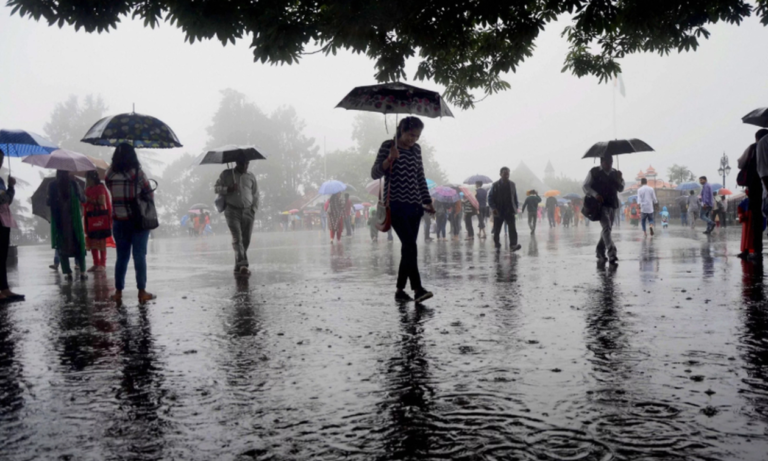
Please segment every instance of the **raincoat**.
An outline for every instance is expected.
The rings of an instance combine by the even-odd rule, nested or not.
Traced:
[[[668,227],[669,222],[669,218],[670,216],[666,206],[665,205],[660,213],[662,225],[662,227]]]

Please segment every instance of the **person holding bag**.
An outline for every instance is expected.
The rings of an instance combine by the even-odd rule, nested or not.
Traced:
[[[112,238],[112,206],[106,186],[101,181],[97,171],[87,171],[86,178],[85,228],[86,234],[85,240],[86,250],[92,252],[93,265],[87,272],[106,272],[107,247],[116,247]]]
[[[390,224],[402,242],[401,256],[396,287],[395,300],[400,303],[415,300],[418,304],[430,298],[434,295],[423,287],[418,269],[417,246],[418,233],[424,211],[434,214],[435,212],[426,182],[420,147],[417,143],[424,127],[423,122],[415,117],[406,117],[399,123],[395,140],[387,140],[382,144],[372,169],[371,177],[375,180],[385,177],[384,189],[387,195],[386,204],[389,208]],[[415,299],[408,295],[404,290],[408,279],[415,295]],[[380,215],[385,216],[379,208]]]
[[[112,298],[115,302],[121,303],[128,265],[133,254],[139,303],[143,304],[157,297],[146,291],[147,273],[146,255],[150,231],[146,223],[146,217],[142,212],[145,204],[153,200],[153,190],[140,164],[134,146],[124,143],[117,146],[113,155],[111,165],[106,175],[106,184],[112,196],[112,208],[113,232],[117,250],[117,260],[115,270],[115,292]]]

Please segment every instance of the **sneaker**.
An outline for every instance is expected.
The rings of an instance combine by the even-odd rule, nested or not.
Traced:
[[[49,268],[55,271],[58,271],[59,270],[58,265],[52,264],[53,265],[49,265]]]
[[[609,259],[609,264],[612,265],[618,265],[618,261],[619,261],[617,257],[614,257]]]
[[[415,292],[415,301],[416,303],[420,303],[433,297],[433,293],[424,289],[423,287]]]
[[[412,301],[414,299],[403,290],[397,290],[395,297],[396,302],[400,303],[404,303]]]
[[[88,272],[96,272],[98,270],[98,266],[93,266],[86,271]]]
[[[598,254],[597,259],[598,264],[603,265],[607,262],[607,258],[603,255],[599,255]]]
[[[523,247],[519,244],[518,244],[510,249],[512,250],[510,251],[515,252],[521,249]]]

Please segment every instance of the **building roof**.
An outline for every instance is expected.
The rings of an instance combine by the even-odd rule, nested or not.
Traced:
[[[524,196],[524,192],[534,188],[540,194],[542,194],[550,188],[539,178],[532,171],[522,160],[515,169],[510,174],[510,179],[515,182],[519,196]]]
[[[551,161],[548,161],[547,165],[544,171],[546,172],[544,173],[553,173],[555,172],[554,168],[551,163]],[[522,162],[521,163],[522,165]]]

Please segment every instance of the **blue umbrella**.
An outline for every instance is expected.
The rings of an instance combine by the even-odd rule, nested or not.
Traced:
[[[467,184],[472,185],[478,183],[476,182],[481,182],[484,184],[488,184],[493,183],[493,180],[489,177],[484,175],[480,175],[478,174],[476,175],[470,176],[469,178],[465,179],[464,184]]]
[[[695,182],[688,182],[678,185],[675,189],[675,190],[684,191],[701,189],[701,185],[699,183]]]
[[[2,129],[0,132],[0,149],[2,149],[6,156],[19,158],[34,155],[47,155],[59,148],[52,142],[41,136],[34,133],[22,130],[12,130]],[[9,172],[10,170],[10,161],[9,163]]]
[[[575,193],[569,193],[565,195],[564,196],[563,198],[574,200],[572,199],[581,199],[583,198],[579,195]]]
[[[332,195],[346,190],[347,186],[343,183],[339,181],[335,180],[330,180],[323,183],[318,190],[318,194],[323,195]]]
[[[710,183],[710,186],[713,192],[716,192],[723,187],[721,184],[717,183]]]
[[[426,179],[426,183],[428,188],[428,190],[431,190],[438,186],[437,185],[434,181],[430,179]]]
[[[629,197],[628,196],[627,203],[636,203],[638,198],[637,194]]]
[[[562,198],[557,198],[557,203],[561,205],[565,204],[570,203],[570,200],[569,200]]]

